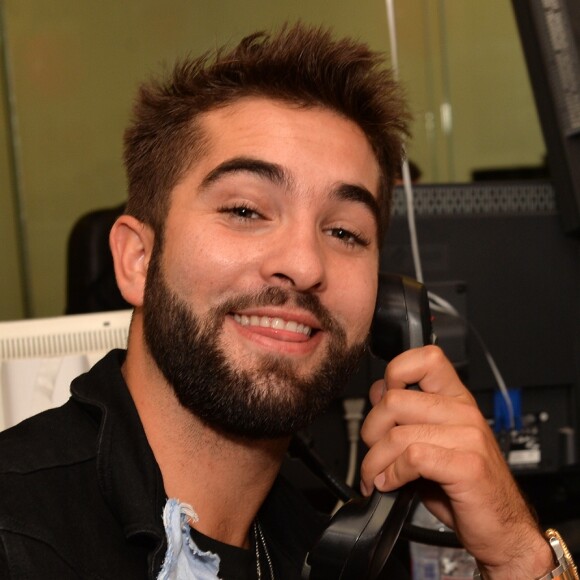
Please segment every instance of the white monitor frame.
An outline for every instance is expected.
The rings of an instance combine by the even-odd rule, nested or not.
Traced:
[[[12,415],[15,399],[19,397],[19,420],[30,408],[30,414],[51,406],[51,400],[35,398],[31,404],[29,390],[40,387],[35,376],[45,384],[51,381],[64,380],[68,383],[70,373],[76,373],[85,371],[109,350],[126,347],[132,310],[108,312],[70,315],[53,317],[0,322],[0,418],[0,430],[13,424]],[[62,402],[62,395],[55,399],[55,404]],[[20,384],[19,376],[24,377],[24,384]],[[60,359],[64,364],[54,364]]]

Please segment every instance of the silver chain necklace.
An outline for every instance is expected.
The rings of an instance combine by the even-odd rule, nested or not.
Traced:
[[[260,561],[260,552],[263,551],[268,565],[269,577],[270,580],[275,580],[272,563],[265,539],[259,520],[257,518],[253,524],[254,538],[256,558],[256,568],[258,580],[262,580],[262,573]]]

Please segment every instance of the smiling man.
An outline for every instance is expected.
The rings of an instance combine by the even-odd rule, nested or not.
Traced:
[[[330,33],[297,25],[272,36],[260,33],[244,39],[236,48],[178,64],[167,79],[142,86],[125,139],[125,156],[129,185],[128,211],[114,224],[110,237],[118,284],[124,298],[134,306],[127,352],[114,351],[71,386],[72,398],[64,407],[41,415],[3,434],[0,443],[0,569],[3,578],[299,578],[304,558],[325,523],[278,474],[291,435],[318,417],[342,388],[365,349],[377,291],[378,255],[408,119],[401,93],[377,55],[358,42],[332,39]],[[391,490],[420,477],[428,481],[422,499],[439,518],[453,526],[487,579],[537,579],[555,567],[552,553],[522,498],[474,400],[437,347],[428,347],[404,353],[388,366],[385,378],[371,387],[372,408],[362,432],[370,448],[362,466],[362,491]],[[387,578],[404,578],[404,568],[390,561]],[[411,383],[420,383],[422,392],[404,390]]]

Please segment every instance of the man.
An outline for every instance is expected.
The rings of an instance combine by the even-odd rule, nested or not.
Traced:
[[[334,41],[326,32],[297,25],[274,35],[254,34],[232,50],[177,65],[168,80],[142,86],[126,138],[125,159],[129,182],[128,212],[116,221],[110,236],[118,285],[124,298],[135,307],[126,354],[115,351],[72,384],[72,401],[4,433],[0,448],[3,459],[0,486],[0,571],[13,578],[298,578],[304,557],[320,530],[320,521],[277,474],[291,435],[323,411],[341,387],[364,350],[376,299],[379,243],[386,224],[392,187],[408,118],[399,90],[375,53],[350,40]],[[421,476],[431,482],[423,491],[426,504],[442,520],[450,524],[477,560],[484,578],[537,579],[554,567],[552,553],[515,485],[491,434],[473,399],[436,346],[401,354],[371,390],[372,409],[362,431],[370,450],[362,465],[362,491],[392,490]],[[423,392],[403,390],[418,382]]]

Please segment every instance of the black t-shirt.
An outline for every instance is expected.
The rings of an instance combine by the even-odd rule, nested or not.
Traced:
[[[218,555],[220,559],[219,576],[225,580],[255,580],[257,577],[255,552],[250,549],[246,549],[226,544],[213,539],[192,528],[190,533],[193,540],[202,551],[208,551]]]
[[[256,538],[252,531],[250,535],[250,540],[251,548],[247,549],[226,544],[213,539],[192,528],[191,533],[192,539],[201,550],[208,551],[218,555],[220,559],[219,578],[225,580],[255,580],[258,578],[257,569],[256,552],[255,548],[256,544]],[[261,577],[269,580],[269,567],[266,559],[261,551],[260,561],[261,571]],[[275,578],[285,578],[283,570],[274,570]],[[275,545],[268,546],[268,553],[275,549]]]

